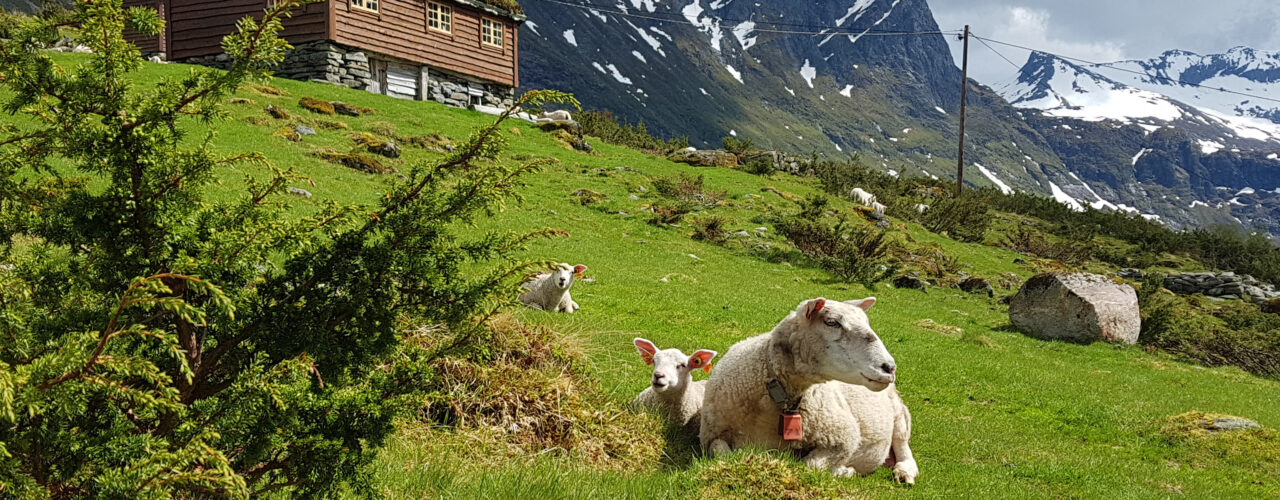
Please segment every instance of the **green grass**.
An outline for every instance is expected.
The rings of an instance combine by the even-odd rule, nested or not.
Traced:
[[[665,348],[727,350],[735,341],[767,331],[803,299],[820,296],[841,300],[876,295],[880,300],[869,316],[900,366],[899,390],[914,416],[912,443],[922,474],[914,489],[893,485],[886,469],[866,478],[838,479],[809,471],[789,460],[762,462],[759,453],[741,455],[727,462],[676,454],[647,468],[618,471],[604,465],[573,462],[550,452],[481,468],[440,443],[468,446],[465,437],[410,424],[381,451],[373,472],[374,495],[393,497],[504,498],[662,498],[704,490],[717,495],[772,495],[771,484],[790,484],[810,496],[1151,498],[1180,494],[1198,498],[1273,498],[1280,489],[1273,436],[1238,454],[1207,454],[1202,442],[1173,439],[1159,432],[1168,417],[1194,410],[1244,416],[1273,429],[1280,427],[1280,382],[1254,377],[1236,369],[1203,369],[1134,347],[1084,346],[1035,340],[1010,330],[1006,307],[983,296],[935,288],[928,293],[837,283],[826,273],[797,262],[769,262],[751,255],[755,243],[780,244],[773,232],[745,243],[717,245],[690,240],[691,227],[662,228],[651,225],[641,207],[656,200],[652,179],[684,172],[704,175],[709,189],[726,191],[730,202],[712,212],[733,219],[730,229],[754,229],[764,206],[792,206],[764,186],[800,196],[819,191],[815,183],[787,176],[760,177],[733,170],[695,168],[594,141],[595,156],[573,151],[525,123],[510,123],[502,128],[512,144],[505,158],[554,157],[559,163],[528,177],[525,203],[511,206],[474,230],[559,228],[571,236],[536,244],[527,256],[588,265],[591,282],[579,282],[572,291],[583,309],[574,315],[516,311],[525,322],[546,325],[582,340],[592,375],[606,394],[620,402],[630,401],[647,383],[648,372],[629,342],[640,335]],[[403,101],[325,85],[277,80],[269,83],[290,95],[276,96],[246,89],[238,94],[254,104],[228,104],[231,120],[217,125],[216,149],[231,153],[260,150],[275,164],[292,168],[314,180],[312,199],[288,198],[297,214],[312,212],[323,202],[371,203],[391,178],[357,172],[310,156],[321,148],[351,150],[350,132],[367,132],[389,123],[401,137],[439,132],[457,141],[492,117],[430,103]],[[987,277],[1012,272],[1027,278],[1032,269],[1012,262],[1021,255],[1000,248],[954,242],[909,223],[905,232],[916,241],[937,243],[969,273]],[[314,116],[296,104],[304,95],[372,108],[376,113],[358,118]],[[213,197],[227,197],[243,186],[242,176],[259,174],[250,167],[222,171]],[[318,134],[292,143],[271,133],[300,121],[316,127]],[[138,85],[187,71],[182,65],[148,65]],[[436,158],[440,154],[406,146],[404,158],[385,162],[403,170],[412,162]],[[581,188],[603,193],[608,199],[598,205],[580,206],[570,194]],[[923,319],[964,329],[964,335],[950,336],[912,325]],[[294,120],[272,120],[261,110],[270,103],[288,109]],[[346,122],[352,130],[326,130],[316,125],[323,120]]]

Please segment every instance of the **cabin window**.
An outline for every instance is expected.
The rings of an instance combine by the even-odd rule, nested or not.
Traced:
[[[482,18],[482,25],[481,40],[483,44],[495,47],[503,47],[504,26],[503,23],[487,18]]]
[[[380,0],[350,0],[350,5],[354,8],[375,12],[379,12]]]
[[[445,33],[452,33],[452,7],[432,2],[428,2],[428,28],[432,30],[439,31]]]

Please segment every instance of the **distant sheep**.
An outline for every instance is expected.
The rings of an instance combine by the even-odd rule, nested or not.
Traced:
[[[689,356],[677,349],[658,350],[652,342],[642,338],[637,338],[632,341],[641,357],[647,365],[653,366],[651,385],[638,395],[634,402],[658,410],[670,421],[680,426],[692,435],[696,435],[699,429],[699,416],[703,400],[705,381],[692,381],[691,372],[698,369],[710,372],[711,361],[717,354],[714,350],[699,350]]]
[[[572,266],[564,263],[557,263],[551,272],[537,275],[533,280],[527,282],[521,287],[524,291],[519,297],[520,301],[531,308],[550,311],[572,313],[579,309],[579,305],[572,300],[569,290],[576,277],[580,277],[587,267],[583,265]]]
[[[874,202],[869,205],[872,209],[872,213],[878,218],[883,218],[888,207],[878,202]]]
[[[926,204],[916,204],[913,209],[918,213],[924,215],[930,208],[930,206]]]
[[[750,445],[802,453],[805,464],[843,476],[870,474],[880,466],[891,466],[894,480],[914,484],[919,472],[909,446],[911,416],[894,387],[896,364],[869,324],[866,312],[876,302],[874,298],[842,302],[818,298],[803,302],[770,332],[738,342],[731,347],[707,382],[701,416],[700,439],[702,446],[718,456]],[[792,425],[783,427],[785,409],[800,415],[798,434]],[[784,422],[795,423],[794,416]]]
[[[876,196],[860,188],[855,187],[850,192],[850,198],[865,206],[871,206],[878,201],[877,200]]]
[[[553,121],[564,122],[572,121],[572,117],[569,111],[563,110],[555,110],[557,111],[544,112],[539,115],[539,118]]]

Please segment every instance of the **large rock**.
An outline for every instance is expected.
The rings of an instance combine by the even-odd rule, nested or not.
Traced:
[[[1100,340],[1129,344],[1137,343],[1140,327],[1140,317],[1136,292],[1131,286],[1118,284],[1102,276],[1089,274],[1056,275],[1052,274],[1040,274],[1027,281],[1010,303],[1010,320],[1017,329],[1037,338],[1087,343]]]
[[[718,150],[700,150],[690,151],[686,150],[674,153],[668,158],[670,161],[689,164],[694,166],[713,167],[733,167],[738,164],[736,155]]]

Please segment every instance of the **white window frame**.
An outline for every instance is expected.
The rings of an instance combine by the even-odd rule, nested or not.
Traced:
[[[500,49],[504,48],[505,38],[505,24],[500,21],[487,17],[482,17],[481,24],[481,43],[486,46]]]
[[[378,13],[380,12],[380,5],[382,0],[350,0],[349,4],[352,8],[369,12]]]
[[[453,17],[453,7],[435,2],[429,2],[428,1],[427,26],[429,30],[452,35]],[[439,27],[432,26],[433,19]]]

